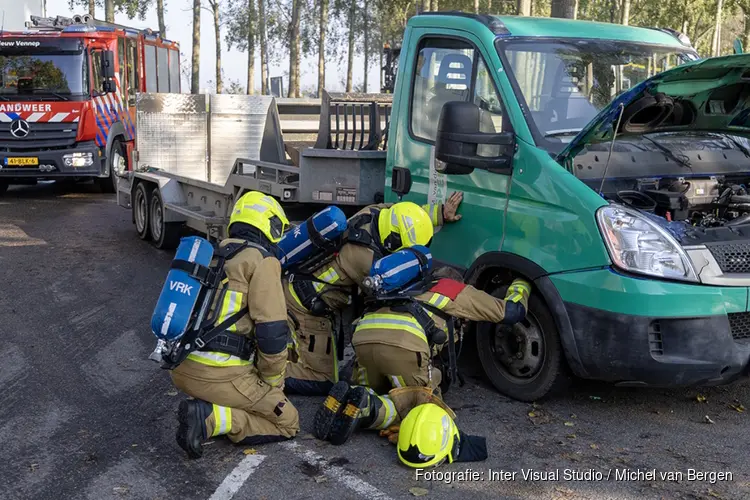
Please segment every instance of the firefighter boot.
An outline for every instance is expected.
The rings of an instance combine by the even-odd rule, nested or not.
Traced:
[[[356,386],[349,390],[347,394],[344,409],[334,418],[329,435],[329,441],[335,445],[340,445],[345,443],[351,436],[357,428],[368,428],[372,426],[378,416],[382,403],[378,397],[372,394],[364,386]]]
[[[343,410],[346,396],[350,389],[349,383],[343,381],[339,381],[332,387],[324,401],[316,413],[314,418],[313,429],[314,435],[319,439],[324,440],[328,439],[331,429],[333,423],[338,414]]]
[[[176,439],[179,446],[187,453],[190,458],[200,458],[203,452],[202,443],[208,439],[206,424],[206,420],[211,414],[213,408],[211,404],[201,400],[194,399],[192,400],[184,400],[180,402],[178,410],[178,416],[179,426],[176,435]]]

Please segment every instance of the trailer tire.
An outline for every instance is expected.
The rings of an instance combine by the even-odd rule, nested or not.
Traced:
[[[149,240],[151,237],[150,226],[150,201],[152,188],[147,183],[139,182],[134,189],[132,207],[133,219],[139,238],[143,240]]]
[[[117,162],[124,161],[127,163],[127,154],[125,148],[120,139],[114,139],[112,143],[109,156],[106,160],[108,165],[109,176],[105,178],[98,178],[97,182],[101,191],[104,193],[115,193],[116,191],[118,179],[117,176],[115,166]]]
[[[163,200],[158,189],[153,189],[151,196],[151,200],[149,214],[150,218],[149,223],[152,240],[152,244],[157,248],[165,250],[169,250],[174,249],[178,246],[180,238],[180,233],[183,223],[181,222],[165,222],[165,212]]]

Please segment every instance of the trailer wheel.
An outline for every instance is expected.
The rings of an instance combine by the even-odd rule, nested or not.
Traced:
[[[521,401],[534,401],[562,390],[569,381],[562,347],[557,329],[552,316],[543,300],[532,292],[526,318],[522,321],[513,325],[478,323],[476,333],[477,348],[483,370],[491,382],[500,393]],[[491,294],[497,297],[503,297],[507,286]]]
[[[183,223],[179,222],[165,222],[165,212],[162,198],[158,189],[154,189],[151,196],[150,211],[150,229],[152,238],[152,242],[155,247],[166,250],[174,249],[179,245],[180,233]]]
[[[105,193],[115,193],[116,191],[118,179],[116,172],[118,168],[126,168],[127,162],[127,155],[125,147],[119,139],[114,139],[112,144],[110,157],[106,159],[109,167],[109,176],[105,178],[101,178],[97,179],[100,190]]]
[[[149,223],[150,219],[149,210],[150,188],[145,182],[139,182],[135,188],[133,196],[132,209],[134,221],[138,235],[142,240],[148,240],[151,236],[149,229]]]

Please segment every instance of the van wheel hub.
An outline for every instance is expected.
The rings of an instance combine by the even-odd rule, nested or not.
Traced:
[[[543,365],[544,357],[544,340],[540,329],[533,318],[527,317],[527,319],[513,325],[498,325],[495,330],[495,337],[492,346],[494,355],[509,376],[521,379],[529,379],[537,375]]]

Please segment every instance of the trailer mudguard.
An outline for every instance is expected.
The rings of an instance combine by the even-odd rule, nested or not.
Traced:
[[[410,286],[421,282],[427,279],[432,267],[432,256],[428,248],[420,245],[403,249],[380,259],[375,262],[371,268],[370,275],[379,295],[386,295],[404,290]]]
[[[196,236],[182,238],[176,252],[172,267],[169,272],[153,313],[151,323],[152,332],[157,338],[168,341],[179,339],[185,332],[189,326],[193,311],[198,300],[202,286],[200,281],[185,270],[187,263],[196,264],[206,269],[210,265],[214,251],[213,245],[205,239]],[[181,267],[177,267],[173,264],[180,262]]]
[[[334,206],[330,206],[312,215],[303,223],[286,233],[278,243],[281,256],[279,260],[284,271],[299,267],[310,260],[333,250],[334,241],[344,233],[347,228],[347,219],[342,210]]]

